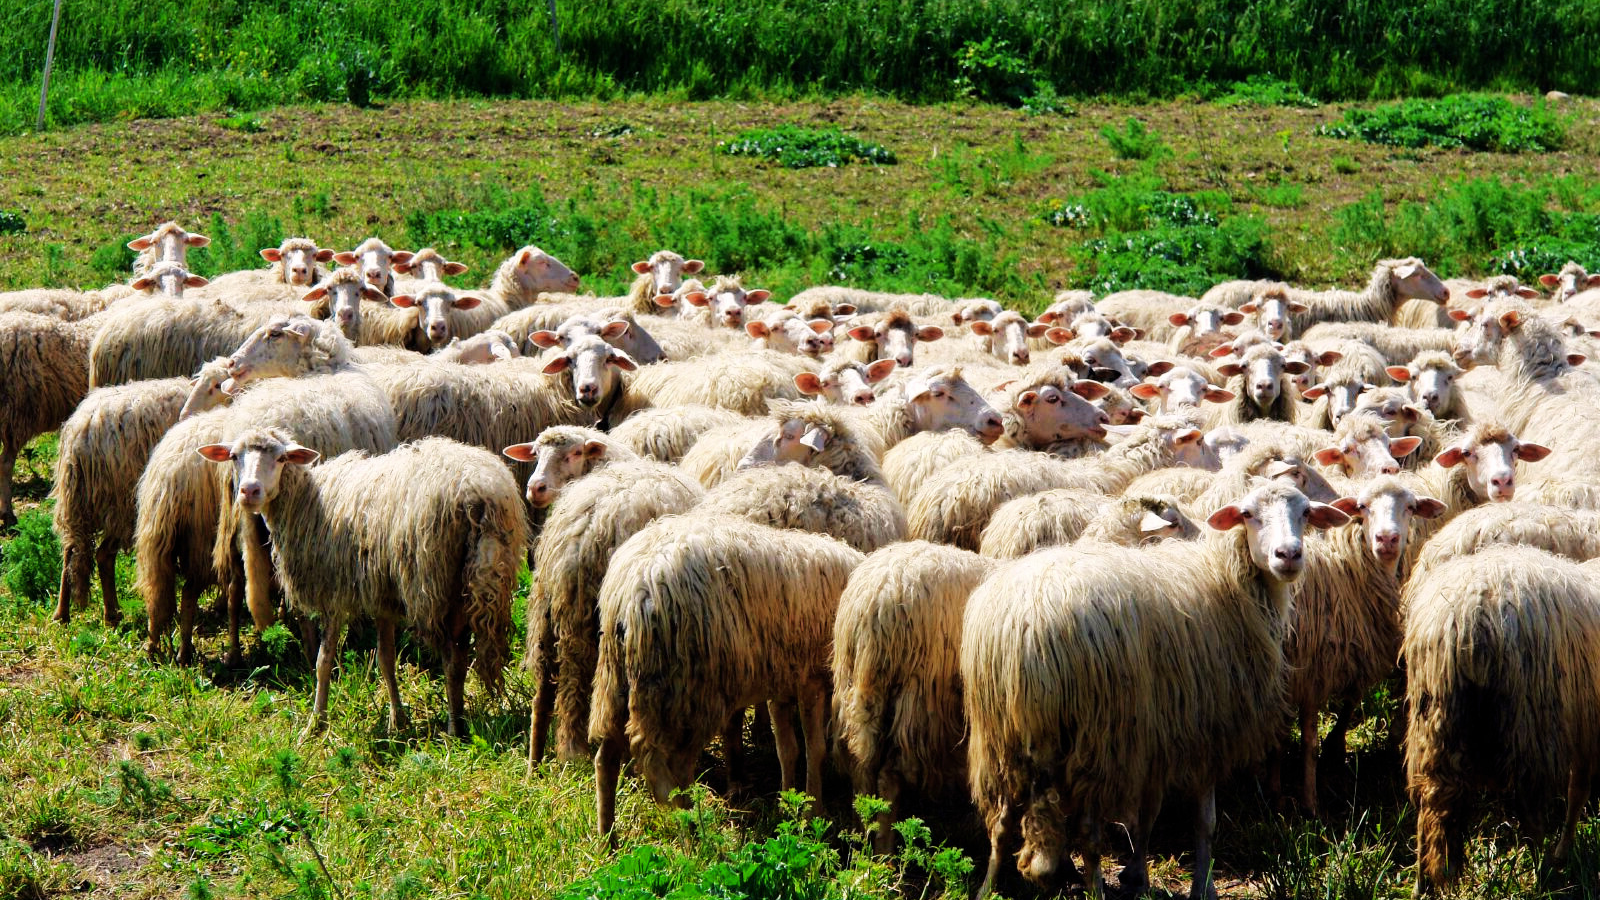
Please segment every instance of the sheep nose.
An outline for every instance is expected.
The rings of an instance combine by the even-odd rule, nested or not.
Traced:
[[[1397,532],[1385,531],[1375,535],[1376,543],[1383,548],[1393,548],[1398,546],[1399,542],[1399,535]]]
[[[1274,557],[1286,563],[1298,563],[1302,560],[1303,554],[1303,550],[1301,546],[1297,544],[1292,546],[1277,548],[1274,552]]]
[[[551,500],[551,491],[549,485],[541,480],[529,484],[526,494],[529,503],[537,507],[549,506]]]
[[[568,292],[576,292],[580,286],[580,276],[574,275],[570,277],[567,283],[567,288]]]
[[[912,364],[912,356],[909,352],[895,355],[895,360],[898,367],[910,367]]]
[[[874,399],[874,394],[870,391],[860,391],[854,397],[852,402],[856,405],[870,405]]]
[[[1024,365],[1029,362],[1029,353],[1026,351],[1014,351],[1011,355],[1011,360],[1013,364]]]
[[[238,492],[239,498],[239,502],[244,505],[254,505],[259,504],[263,495],[263,488],[257,483],[247,483],[241,485]]]
[[[1424,394],[1422,398],[1424,403],[1430,411],[1435,410],[1439,402],[1439,397],[1437,393],[1431,392]]]
[[[1391,475],[1398,474],[1399,468],[1397,464],[1393,462],[1386,462],[1380,466],[1380,473],[1386,475]]]
[[[981,421],[980,426],[981,433],[986,436],[991,435],[998,437],[1003,431],[1003,423],[999,416],[994,414],[986,415]]]
[[[1507,474],[1490,478],[1490,493],[1491,499],[1498,502],[1511,499],[1514,494],[1515,485],[1513,475]]]
[[[340,310],[337,314],[337,321],[341,324],[348,324],[352,322],[353,318],[353,312],[349,310]]]

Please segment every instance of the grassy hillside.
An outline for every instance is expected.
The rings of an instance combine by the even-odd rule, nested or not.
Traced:
[[[320,101],[367,103],[376,98],[435,97],[609,98],[643,91],[694,100],[717,97],[778,99],[863,92],[923,102],[969,96],[1014,105],[1042,93],[1152,97],[1216,94],[1252,77],[1284,78],[1323,100],[1440,94],[1462,89],[1587,91],[1600,79],[1600,62],[1583,36],[1600,33],[1600,7],[1576,0],[1483,3],[1470,0],[1404,0],[1400,2],[1289,0],[1086,0],[1070,3],[969,0],[558,0],[559,53],[543,2],[420,0],[400,9],[374,0],[186,0],[154,5],[127,0],[70,0],[63,11],[50,119],[56,125]],[[0,12],[8,40],[0,50],[0,134],[32,127],[51,0],[25,0]]]

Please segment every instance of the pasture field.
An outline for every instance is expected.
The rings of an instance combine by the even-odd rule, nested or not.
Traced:
[[[587,291],[620,292],[631,262],[667,245],[784,297],[813,282],[984,296],[1037,312],[1056,288],[1146,285],[1190,290],[1227,277],[1276,276],[1307,285],[1362,284],[1376,257],[1417,252],[1443,276],[1515,271],[1526,280],[1571,256],[1600,269],[1600,103],[1580,99],[1546,111],[1562,132],[1555,150],[1517,152],[1367,143],[1320,131],[1347,122],[1347,106],[1234,105],[1194,98],[1136,105],[1059,100],[1054,112],[955,102],[921,106],[855,95],[826,100],[396,101],[377,107],[311,106],[112,123],[0,139],[0,290],[42,285],[97,286],[126,276],[125,240],[170,217],[215,239],[190,259],[205,274],[258,264],[255,250],[295,233],[344,249],[373,234],[410,249],[431,244],[473,267],[454,282],[480,286],[510,249],[535,242],[582,273]],[[354,629],[335,680],[326,735],[299,745],[313,679],[296,640],[281,626],[248,641],[244,668],[221,667],[222,618],[206,615],[196,668],[147,662],[130,559],[119,563],[125,624],[108,630],[87,611],[66,628],[49,623],[55,585],[45,513],[55,438],[45,435],[19,461],[17,492],[23,523],[0,554],[0,820],[0,897],[557,898],[734,897],[811,898],[964,896],[986,851],[981,831],[954,809],[921,809],[932,830],[892,861],[866,855],[844,778],[832,777],[823,816],[807,822],[767,790],[725,798],[698,788],[693,812],[659,811],[636,782],[624,778],[617,853],[594,836],[593,778],[586,766],[526,768],[527,713],[532,688],[521,670],[509,671],[507,696],[494,702],[469,681],[470,741],[443,738],[443,688],[423,650],[403,643],[402,688],[414,725],[387,736],[371,634]],[[1346,759],[1326,762],[1323,818],[1288,811],[1248,772],[1222,788],[1216,853],[1225,897],[1409,898],[1415,825],[1400,775],[1398,700],[1386,686],[1369,698]],[[1536,842],[1490,816],[1477,829],[1461,897],[1600,897],[1600,817],[1583,824],[1570,868],[1545,876]],[[718,151],[719,142],[786,125],[831,128],[885,148],[897,161],[799,168]],[[1157,894],[1187,894],[1188,809],[1173,803],[1158,828]],[[759,784],[778,783],[770,746],[755,753]]]

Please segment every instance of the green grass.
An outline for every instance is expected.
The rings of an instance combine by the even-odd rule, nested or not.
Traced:
[[[1600,81],[1600,63],[1580,36],[1600,33],[1600,8],[1567,0],[1486,4],[1464,0],[1407,0],[1403,3],[1225,0],[1126,3],[1118,0],[1049,4],[1012,0],[633,0],[557,3],[561,38],[559,53],[544,7],[505,0],[418,0],[401,14],[375,0],[185,0],[153,6],[131,0],[87,0],[64,7],[49,109],[52,125],[257,109],[283,103],[348,102],[359,106],[402,98],[490,97],[607,99],[644,93],[682,99],[784,99],[866,93],[922,102],[964,97],[1016,106],[1046,95],[1161,97],[1242,89],[1251,102],[1440,95],[1462,90],[1584,91]],[[49,0],[25,0],[0,12],[9,39],[0,51],[0,134],[32,129],[49,18]]]
[[[788,168],[806,168],[820,166],[835,168],[856,161],[874,164],[894,164],[896,160],[894,153],[880,145],[842,134],[836,129],[808,129],[787,125],[776,128],[746,131],[735,138],[718,144],[716,149],[731,156],[748,156],[772,160]]]
[[[1524,107],[1499,96],[1455,95],[1438,99],[1415,99],[1375,108],[1346,110],[1344,123],[1321,127],[1321,134],[1385,145],[1413,148],[1431,146],[1514,153],[1552,151],[1563,145],[1568,122],[1541,103]]]

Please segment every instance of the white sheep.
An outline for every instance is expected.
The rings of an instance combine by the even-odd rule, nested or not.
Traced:
[[[702,291],[688,291],[683,295],[680,310],[683,316],[695,319],[713,328],[723,327],[740,330],[744,327],[746,307],[763,305],[770,296],[770,291],[763,289],[746,289],[738,276],[719,275],[709,287]]]
[[[833,349],[832,320],[819,318],[806,320],[796,312],[785,307],[773,305],[769,308],[761,308],[745,318],[745,330],[752,337],[752,347],[785,353],[796,354],[818,359]]]
[[[887,378],[897,367],[895,360],[878,360],[870,364],[864,364],[855,360],[832,356],[825,360],[817,373],[803,372],[795,375],[795,385],[802,394],[824,398],[835,404],[863,406],[870,405],[876,397],[872,387]]]
[[[416,295],[400,294],[388,298],[391,304],[402,309],[417,308],[419,316],[419,326],[435,350],[446,346],[452,337],[469,337],[493,327],[495,322],[512,311],[496,298],[462,293],[442,283],[424,283]]]
[[[1415,329],[1398,327],[1377,322],[1324,322],[1314,326],[1305,333],[1304,338],[1310,344],[1320,347],[1339,347],[1341,342],[1352,341],[1364,344],[1381,355],[1387,365],[1403,365],[1422,352],[1451,352],[1454,346],[1454,336],[1451,330],[1436,328]]]
[[[1012,499],[996,510],[983,532],[978,552],[985,557],[1000,559],[1019,558],[1040,549],[1073,543],[1081,537],[1134,546],[1147,539],[1189,535],[1192,525],[1175,497],[1129,492],[1110,502],[1104,493],[1067,488],[1045,491]]]
[[[1304,363],[1286,361],[1275,345],[1259,343],[1249,347],[1236,361],[1230,360],[1218,366],[1218,371],[1230,379],[1225,389],[1235,396],[1221,404],[1215,420],[1216,424],[1239,424],[1261,419],[1269,419],[1287,422],[1295,420],[1294,402],[1289,395],[1287,378],[1305,369]]]
[[[1294,338],[1298,332],[1291,328],[1292,316],[1306,312],[1308,308],[1305,303],[1290,298],[1287,285],[1273,284],[1255,292],[1248,302],[1241,304],[1238,308],[1240,312],[1248,314],[1254,319],[1253,326],[1259,329],[1274,341],[1285,342]]]
[[[530,245],[517,250],[498,267],[489,287],[483,294],[486,305],[492,308],[503,307],[506,313],[537,303],[542,292],[576,292],[580,287],[580,278],[556,258],[534,246]]]
[[[153,297],[120,303],[91,319],[98,325],[87,351],[90,384],[96,387],[145,379],[173,377],[190,374],[207,360],[230,353],[260,326],[278,316],[300,313],[304,309],[288,303],[233,303],[217,299],[205,299]]]
[[[492,329],[463,340],[458,337],[436,354],[436,361],[443,363],[453,362],[468,365],[482,365],[520,357],[519,342],[508,333]]]
[[[733,744],[740,740],[729,724],[751,705],[767,702],[785,789],[803,788],[820,797],[829,651],[838,599],[863,554],[832,538],[795,531],[779,531],[735,517],[672,516],[657,520],[624,543],[613,556],[600,589],[600,648],[589,727],[590,740],[599,743],[595,758],[599,834],[610,835],[615,823],[615,795],[624,752],[629,752],[657,802],[664,805],[693,780],[695,761],[714,735],[725,733]],[[800,753],[792,725],[797,707],[803,723],[806,767],[803,783],[798,769]]]
[[[201,234],[188,232],[174,221],[166,221],[150,233],[129,241],[126,246],[139,253],[131,266],[136,275],[143,275],[157,262],[168,261],[186,264],[188,249],[207,247],[211,238]]]
[[[403,277],[395,279],[395,293],[403,293],[416,282],[442,282],[446,276],[453,276],[465,273],[469,268],[465,263],[448,260],[434,248],[426,247],[416,251],[406,262],[395,259],[391,262],[393,271]]]
[[[665,362],[643,368],[634,378],[616,413],[619,419],[639,409],[689,405],[715,406],[751,415],[765,414],[769,399],[802,399],[802,394],[795,384],[796,375],[813,370],[811,360],[793,355],[746,349],[716,354],[691,360]]]
[[[1093,305],[1096,312],[1126,326],[1143,331],[1151,340],[1164,342],[1171,339],[1177,328],[1170,319],[1173,315],[1183,313],[1193,308],[1200,302],[1197,298],[1153,290],[1135,289],[1109,294]],[[1233,309],[1241,304],[1222,304]]]
[[[646,259],[632,264],[631,269],[638,277],[630,288],[628,307],[635,315],[659,311],[654,299],[661,295],[673,295],[683,283],[683,276],[698,274],[704,269],[704,262],[697,259],[687,259],[670,250],[659,250]]]
[[[744,421],[745,417],[734,411],[712,407],[692,405],[639,410],[611,429],[613,439],[631,448],[636,454],[665,463],[677,463],[701,437],[715,429]]]
[[[1332,290],[1326,291],[1309,291],[1291,288],[1286,293],[1287,299],[1307,306],[1307,311],[1293,315],[1291,325],[1294,334],[1303,334],[1316,323],[1327,321],[1358,321],[1394,323],[1399,310],[1406,300],[1418,299],[1441,305],[1450,299],[1450,291],[1419,258],[1379,260],[1373,270],[1367,287],[1361,291]],[[1220,284],[1207,291],[1201,299],[1236,308],[1250,301],[1260,289],[1279,286],[1276,282],[1233,281]]]
[[[1395,382],[1407,385],[1410,396],[1437,419],[1467,421],[1471,418],[1463,395],[1456,387],[1456,381],[1463,373],[1463,369],[1455,364],[1448,352],[1422,352],[1404,364],[1387,367],[1387,373]]]
[[[1558,273],[1540,275],[1539,282],[1551,291],[1550,298],[1551,303],[1562,304],[1587,290],[1600,289],[1600,273],[1590,274],[1582,265],[1572,261],[1567,261]]]
[[[782,465],[792,462],[823,467],[846,478],[884,483],[876,461],[875,445],[861,438],[856,418],[848,417],[842,408],[818,402],[774,401],[771,414],[763,419],[745,420],[708,432],[685,453],[680,464],[684,471],[708,488],[716,487],[739,470],[760,465]]]
[[[915,343],[940,340],[944,329],[931,325],[918,326],[904,308],[896,307],[886,312],[853,320],[845,329],[845,334],[855,342],[842,345],[839,352],[864,363],[869,363],[881,359],[893,359],[902,369],[914,365]]]
[[[842,305],[853,307],[856,312],[864,315],[885,312],[894,308],[904,308],[910,315],[948,317],[961,302],[931,294],[907,294],[887,293],[855,288],[823,285],[811,287],[797,293],[788,301],[792,305],[825,302],[835,309]]]
[[[312,239],[292,237],[285,239],[277,248],[264,248],[259,251],[260,257],[272,264],[264,269],[244,270],[220,274],[214,278],[205,292],[207,296],[242,302],[266,300],[287,302],[297,299],[297,288],[309,288],[328,275],[322,264],[333,261],[335,250],[319,247]]]
[[[387,297],[396,294],[394,273],[399,266],[409,263],[413,256],[412,252],[393,249],[376,236],[363,241],[352,250],[335,253],[332,259],[341,266],[354,267],[367,285]]]
[[[316,318],[332,320],[349,340],[362,345],[391,344],[417,350],[428,350],[429,344],[419,326],[417,313],[390,307],[388,294],[381,288],[373,286],[371,279],[353,267],[347,266],[331,272],[302,296],[301,300],[312,304],[308,311]],[[369,326],[366,320],[369,315],[379,319]]]
[[[1017,365],[1027,365],[1030,360],[1028,338],[1042,338],[1050,327],[1047,323],[1029,323],[1018,312],[1004,311],[987,320],[973,319],[968,326],[973,334],[987,339],[986,350],[999,360]],[[923,332],[919,331],[919,340]]]
[[[490,453],[436,437],[405,445],[378,456],[350,452],[312,467],[319,455],[280,430],[252,429],[225,443],[207,444],[196,449],[206,460],[232,464],[239,506],[263,516],[273,536],[273,562],[290,605],[321,618],[322,636],[316,665],[317,683],[308,735],[325,722],[329,684],[346,622],[367,615],[378,624],[378,664],[388,690],[391,731],[405,727],[396,672],[395,625],[406,621],[426,645],[444,656],[449,735],[465,738],[464,681],[469,663],[492,694],[501,688],[517,571],[527,543],[527,528],[516,482]]]
[[[1083,850],[1090,894],[1099,894],[1103,825],[1111,821],[1126,823],[1133,836],[1133,857],[1120,878],[1124,891],[1145,888],[1148,836],[1165,793],[1175,790],[1198,800],[1192,898],[1215,897],[1211,867],[1216,785],[1236,768],[1264,757],[1283,722],[1287,668],[1281,646],[1289,627],[1291,586],[1304,569],[1304,531],[1341,525],[1348,517],[1283,485],[1264,484],[1218,511],[1207,521],[1214,532],[1199,542],[1167,541],[1141,549],[1094,543],[1047,550],[1001,566],[972,593],[963,621],[960,665],[969,730],[969,777],[973,797],[988,826],[992,854],[978,896],[986,896],[1020,833],[1017,867],[1030,879],[1050,888],[1071,845]]]
[[[617,306],[588,307],[577,305],[539,303],[503,316],[494,322],[491,330],[503,331],[514,338],[525,355],[537,355],[540,350],[559,345],[566,346],[582,332],[597,334],[642,365],[654,364],[666,358],[654,336],[641,325],[633,313]]]

